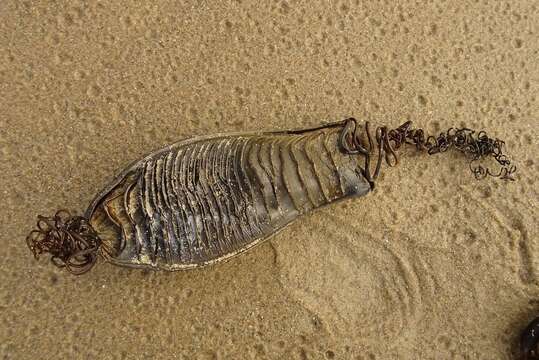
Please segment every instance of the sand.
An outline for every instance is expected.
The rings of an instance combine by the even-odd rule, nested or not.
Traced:
[[[115,1],[5,1],[0,1],[0,181],[2,196],[0,211],[0,354],[3,359],[155,359],[514,359],[519,331],[539,312],[538,168],[539,7],[536,1],[431,1],[427,2],[359,1],[314,2],[308,1],[138,1],[125,4]],[[125,269],[101,262],[90,272],[78,278],[52,266],[45,258],[35,262],[23,241],[39,214],[50,214],[63,207],[82,214],[95,194],[124,166],[153,150],[188,136],[227,131],[298,128],[351,117],[395,127],[408,118],[433,133],[452,126],[470,126],[504,139],[518,166],[517,181],[475,180],[463,159],[452,153],[429,158],[406,150],[398,167],[384,169],[375,191],[367,197],[324,209],[301,220],[269,241],[232,261],[199,271],[168,273]]]

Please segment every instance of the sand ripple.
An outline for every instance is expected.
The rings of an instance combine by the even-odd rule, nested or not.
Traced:
[[[343,334],[353,329],[356,337],[392,337],[398,333],[401,337],[418,319],[422,311],[422,297],[425,292],[434,293],[435,281],[429,277],[427,268],[420,258],[414,258],[413,250],[407,249],[403,235],[394,233],[372,234],[358,226],[351,227],[349,219],[340,219],[324,213],[323,225],[314,226],[314,221],[309,220],[293,228],[291,238],[305,238],[301,241],[276,241],[277,262],[281,272],[281,284],[295,299],[320,317],[329,331]],[[325,239],[315,244],[315,239]]]

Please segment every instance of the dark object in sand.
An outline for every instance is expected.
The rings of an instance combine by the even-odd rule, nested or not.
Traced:
[[[385,126],[377,127],[373,137],[367,121],[363,126],[351,118],[309,129],[283,131],[222,134],[187,139],[158,150],[131,165],[114,179],[92,202],[84,216],[73,216],[62,210],[52,217],[39,217],[38,227],[27,236],[27,243],[35,257],[47,252],[52,254],[52,262],[74,274],[86,273],[96,262],[99,254],[106,260],[117,265],[167,270],[179,270],[200,267],[228,259],[251,248],[272,236],[302,215],[335,202],[362,196],[373,190],[384,159],[390,167],[398,163],[396,152],[403,144],[412,144],[418,151],[434,154],[455,148],[469,158],[471,172],[479,179],[489,175],[512,181],[516,168],[502,152],[504,141],[490,138],[482,131],[477,133],[469,129],[451,129],[437,136],[427,136],[422,129],[412,129],[410,121],[391,131]],[[485,157],[493,157],[500,166],[496,174],[478,163]]]
[[[539,316],[529,323],[529,325],[522,331],[520,339],[520,346],[521,358],[524,360],[539,360]]]

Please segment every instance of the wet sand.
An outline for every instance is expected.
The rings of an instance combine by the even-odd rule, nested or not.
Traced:
[[[93,2],[89,1],[0,1],[0,181],[2,196],[0,211],[0,354],[3,359],[63,358],[117,359],[513,359],[519,332],[539,311],[538,169],[539,5],[534,1],[495,2],[480,1],[382,2],[238,1],[212,2],[183,1]],[[266,243],[226,263],[198,271],[170,273],[123,269],[101,262],[90,272],[77,278],[49,264],[44,257],[35,262],[23,241],[39,214],[52,215],[59,207],[82,213],[94,195],[124,166],[153,150],[186,137],[226,131],[307,127],[352,116],[393,127],[408,119],[434,133],[452,126],[468,126],[504,139],[519,168],[516,182],[474,179],[464,159],[454,154],[427,157],[405,150],[398,168],[385,167],[374,194],[324,209],[295,223]]]

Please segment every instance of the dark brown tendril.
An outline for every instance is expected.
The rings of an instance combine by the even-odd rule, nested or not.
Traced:
[[[356,119],[351,118],[344,121],[344,127],[339,140],[343,151],[352,154],[363,154],[365,158],[365,165],[364,174],[368,181],[374,186],[374,180],[378,177],[383,156],[388,166],[394,166],[399,162],[395,151],[405,144],[413,145],[420,151],[425,151],[430,155],[444,152],[452,148],[464,153],[469,158],[469,166],[476,179],[482,179],[488,176],[496,177],[506,180],[514,180],[513,175],[516,171],[516,167],[503,152],[504,142],[496,138],[492,140],[484,131],[476,132],[467,128],[456,129],[452,128],[436,136],[428,135],[421,129],[413,129],[411,120],[406,122],[397,128],[389,130],[386,126],[381,126],[376,129],[376,137],[378,155],[376,167],[372,175],[370,169],[370,157],[374,150],[373,140],[369,127],[369,121],[365,125],[365,132],[368,144],[367,148],[362,144]],[[499,165],[499,171],[495,173],[477,162],[489,156],[493,157]]]
[[[394,149],[398,149],[404,143],[415,145],[418,150],[426,150],[431,155],[447,151],[452,148],[457,150],[466,155],[469,160],[469,166],[476,179],[481,179],[487,176],[497,177],[506,180],[514,180],[513,175],[516,171],[516,167],[503,152],[505,142],[496,138],[490,138],[485,131],[481,131],[477,132],[468,128],[451,128],[437,136],[426,136],[422,129],[411,129],[412,122],[408,121],[399,127],[389,131],[388,135]],[[478,161],[489,156],[495,159],[499,166],[498,172],[494,173],[487,167],[482,166]]]
[[[37,260],[40,254],[49,252],[52,255],[51,262],[58,267],[65,268],[72,274],[79,275],[89,271],[97,261],[97,251],[102,242],[95,231],[88,222],[86,218],[79,216],[72,216],[67,210],[61,210],[51,217],[38,216],[37,229],[30,232],[26,239],[27,244]]]

